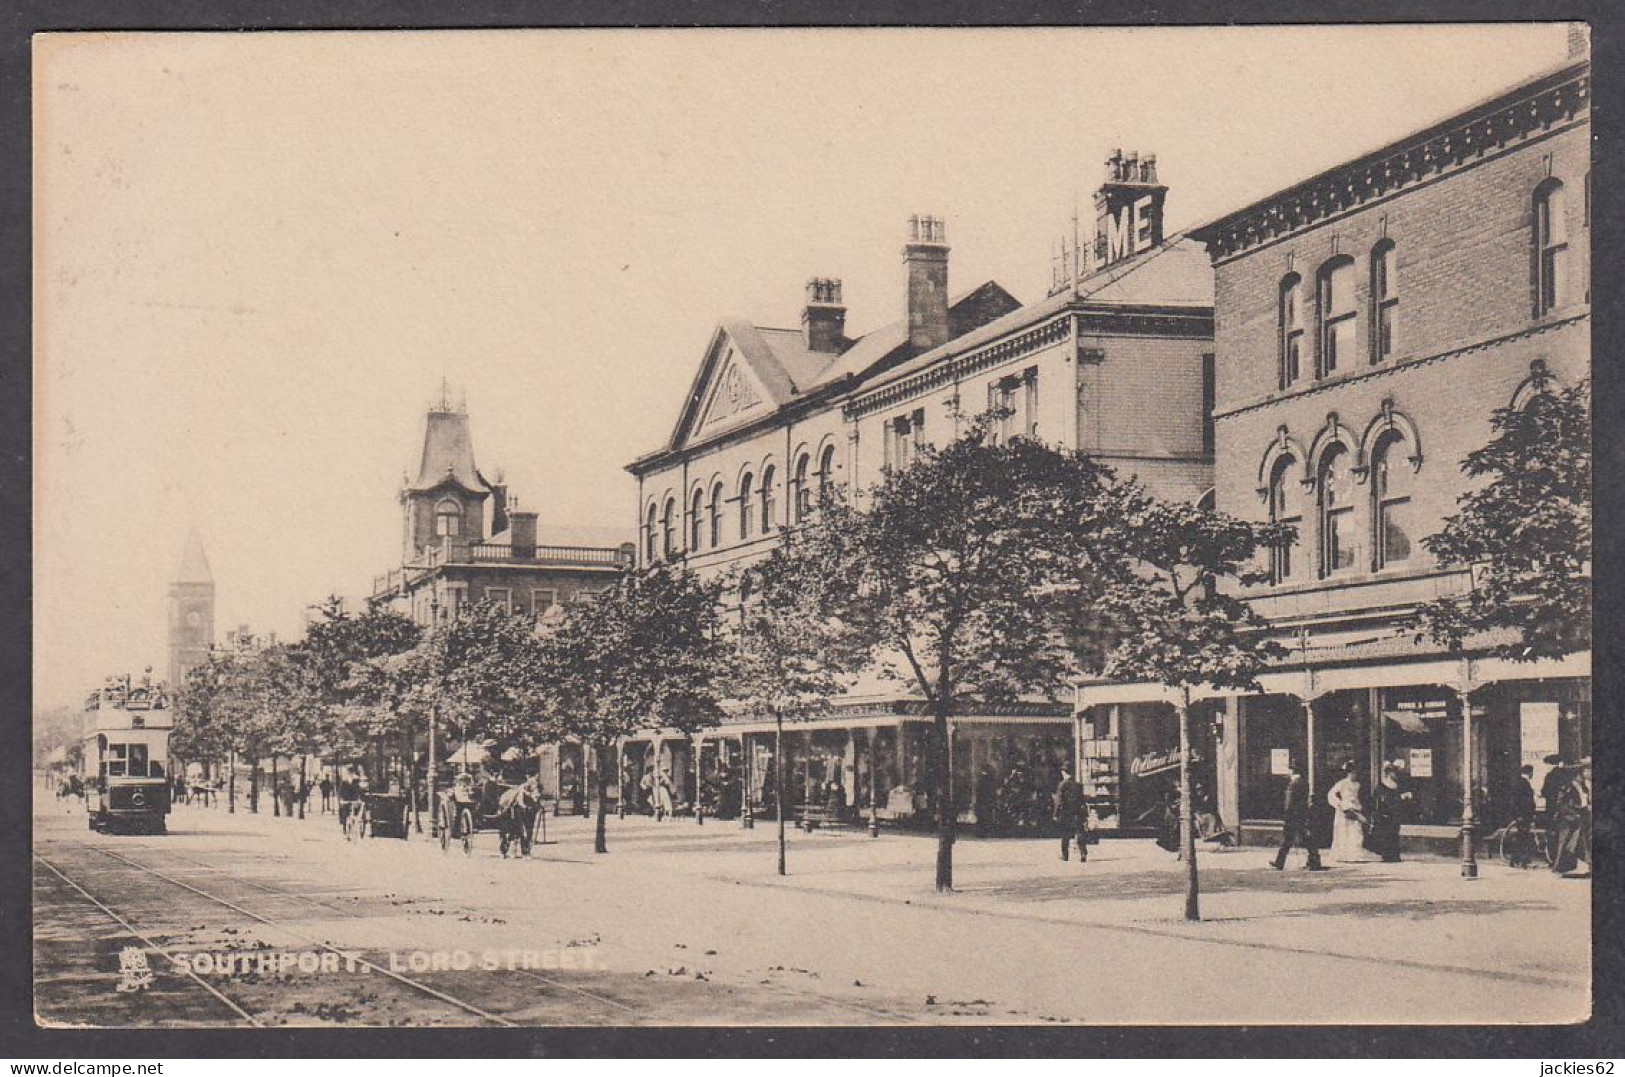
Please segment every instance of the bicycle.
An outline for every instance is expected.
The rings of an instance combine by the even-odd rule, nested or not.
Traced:
[[[339,819],[342,831],[347,841],[353,841],[365,834],[364,803],[360,801],[339,801]]]
[[[1513,866],[1529,866],[1539,862],[1550,867],[1554,860],[1556,853],[1550,832],[1529,821],[1513,820],[1491,835],[1495,857]]]

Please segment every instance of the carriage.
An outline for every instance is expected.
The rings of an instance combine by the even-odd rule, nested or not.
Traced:
[[[168,696],[162,687],[151,683],[150,672],[140,685],[132,685],[129,675],[109,679],[105,687],[89,694],[85,706],[91,725],[83,741],[82,771],[89,828],[94,831],[111,832],[121,830],[164,834],[171,801],[168,748],[171,725]]]
[[[506,858],[516,845],[519,856],[530,856],[540,826],[545,841],[545,821],[538,781],[533,777],[516,785],[489,778],[480,782],[458,780],[450,789],[440,791],[436,811],[436,820],[442,851],[449,850],[454,843],[459,844],[466,855],[472,853],[475,835],[482,831],[497,831],[501,855]]]

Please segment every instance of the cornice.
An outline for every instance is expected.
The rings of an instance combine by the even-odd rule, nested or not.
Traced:
[[[948,358],[923,370],[848,401],[843,409],[844,418],[853,420],[1010,360],[1051,346],[1067,339],[1072,331],[1073,311],[1063,310],[1037,326],[1002,339],[990,345]]]
[[[1465,169],[1534,138],[1547,136],[1588,119],[1591,91],[1590,64],[1574,65],[1478,108],[1460,114],[1443,123],[1288,188],[1190,233],[1208,246],[1210,257],[1217,264],[1401,191]]]

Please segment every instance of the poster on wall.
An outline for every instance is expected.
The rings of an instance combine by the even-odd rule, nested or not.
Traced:
[[[1287,776],[1290,772],[1290,748],[1272,748],[1270,752],[1270,774],[1276,776]]]
[[[1521,764],[1533,767],[1531,783],[1537,794],[1537,803],[1540,810],[1548,807],[1540,795],[1546,776],[1553,767],[1548,760],[1558,757],[1560,752],[1559,729],[1559,704],[1554,701],[1522,701],[1519,706]]]
[[[1408,755],[1408,767],[1411,778],[1431,778],[1433,774],[1433,750],[1429,748],[1410,748]]]

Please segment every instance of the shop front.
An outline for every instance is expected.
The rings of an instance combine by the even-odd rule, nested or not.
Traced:
[[[1149,834],[1155,831],[1171,799],[1178,796],[1180,741],[1177,713],[1171,704],[1156,702],[1108,703],[1088,708],[1079,715],[1080,779],[1097,828],[1128,834]],[[1219,705],[1212,700],[1194,704],[1191,713],[1193,789],[1199,802],[1211,800],[1217,791],[1216,745],[1219,734],[1215,718]]]

